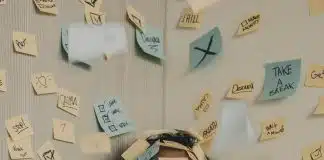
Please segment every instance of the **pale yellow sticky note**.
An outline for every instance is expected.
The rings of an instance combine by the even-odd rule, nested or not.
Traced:
[[[126,160],[136,160],[136,158],[144,153],[145,151],[150,145],[146,140],[139,139],[132,144],[122,155],[122,157]]]
[[[50,14],[57,15],[58,13],[57,7],[56,4],[56,0],[34,0],[34,2],[36,6],[39,10],[41,12],[47,13]]]
[[[203,138],[203,141],[201,142],[205,142],[211,139],[216,135],[218,126],[218,121],[216,120],[211,120],[208,118],[204,119],[206,120],[201,120],[201,122],[199,122],[199,124],[196,130],[197,130],[199,135]]]
[[[318,104],[314,112],[312,113],[315,115],[317,115],[324,114],[324,96],[321,96],[320,95]]]
[[[201,14],[199,11],[198,13],[194,13],[191,8],[185,8],[183,11],[179,20],[178,27],[187,28],[192,28],[196,29],[200,28],[201,20]]]
[[[238,80],[233,83],[226,96],[226,98],[235,99],[251,99],[253,95],[254,87],[254,82],[245,80]]]
[[[302,160],[324,160],[324,149],[323,151],[324,147],[323,149],[324,145],[324,142],[317,142],[313,144],[302,149]]]
[[[80,2],[84,4],[86,8],[87,7],[90,8],[96,11],[99,11],[102,4],[103,4],[103,0],[80,0]]]
[[[36,39],[36,35],[23,32],[13,32],[13,42],[15,51],[21,53],[30,55],[35,56],[39,55],[38,54],[37,43]]]
[[[321,14],[324,13],[324,1],[322,0],[309,0],[309,12],[310,16],[316,16]]]
[[[6,76],[6,71],[4,70],[0,70],[0,91],[7,91]]]
[[[145,22],[144,17],[131,6],[128,6],[127,9],[127,13],[128,17],[131,21],[131,22],[135,24],[137,28],[141,30],[142,32],[146,32],[144,30],[144,24]]]
[[[306,75],[305,86],[309,87],[313,87],[324,88],[324,65],[319,65],[313,64],[315,65],[311,65],[308,70]]]
[[[83,136],[80,141],[80,145],[82,152],[87,154],[102,153],[110,153],[111,151],[111,145],[109,136],[105,133],[103,132],[91,134]]]
[[[211,98],[211,93],[210,93],[207,92],[202,95],[198,104],[193,106],[193,109],[195,114],[195,118],[198,119],[199,119],[199,118],[202,114],[207,113],[209,109],[211,106],[212,96]]]
[[[270,140],[268,139],[273,139],[277,138],[281,136],[285,133],[285,119],[283,118],[276,118],[278,119],[268,120],[261,122],[260,127],[261,125],[261,135],[259,140],[261,141]]]
[[[192,10],[196,13],[204,9],[209,6],[210,6],[215,3],[221,1],[219,0],[187,0],[188,4],[191,6]]]
[[[37,94],[37,95],[53,93],[56,93],[58,89],[57,90],[57,86],[55,82],[53,74],[44,72],[40,72],[42,73],[37,73],[33,74],[31,78],[31,82],[35,91]]]
[[[31,140],[31,137],[30,137],[16,141],[14,141],[9,138],[7,138],[7,143],[9,152],[11,159],[15,160],[18,159],[32,159],[34,156]]]
[[[100,25],[105,23],[105,13],[101,12],[89,7],[85,6],[85,19],[87,24],[89,24]]]
[[[62,159],[58,152],[55,148],[52,142],[50,141],[46,141],[37,151],[38,157],[39,155],[40,160],[62,160]]]
[[[58,94],[58,98],[57,107],[75,116],[79,116],[80,104],[80,97],[75,94],[64,89],[59,89]]]
[[[6,0],[0,0],[0,5],[2,5],[6,4]]]
[[[9,119],[4,123],[6,123],[6,127],[8,132],[10,136],[14,141],[22,139],[27,137],[33,135],[33,129],[30,122],[29,123],[28,116],[26,115],[22,115],[20,116],[16,116]]]
[[[253,14],[248,17],[241,22],[239,26],[238,30],[236,34],[237,36],[241,36],[255,31],[258,30],[261,19],[261,15],[258,13],[254,13],[256,14]]]
[[[62,120],[57,119],[53,119],[53,131],[54,139],[71,143],[75,143],[74,128],[74,124],[70,122]]]

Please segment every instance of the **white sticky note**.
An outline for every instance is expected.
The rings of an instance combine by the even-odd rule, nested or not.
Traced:
[[[36,35],[23,32],[13,32],[13,42],[15,51],[21,53],[30,55],[35,56],[39,55],[38,54],[37,44],[36,39]]]
[[[34,156],[31,140],[31,137],[27,137],[29,138],[21,139],[23,140],[14,141],[9,138],[7,138],[7,143],[9,152],[11,159],[15,160],[18,159],[32,159]]]
[[[7,91],[6,74],[6,71],[4,70],[0,70],[0,91]]]
[[[105,54],[109,53],[110,54],[115,54],[124,53],[128,51],[127,44],[126,34],[124,26],[118,23],[107,23],[103,25],[96,25],[74,24],[70,25],[68,31],[69,35],[68,39],[69,49],[68,47],[69,53],[69,61],[74,62],[79,62],[90,63],[89,61],[93,59],[100,58]]]
[[[42,73],[37,73],[33,74],[31,78],[31,82],[35,91],[37,95],[45,94],[56,93],[57,91],[57,86],[55,82],[53,74],[44,72],[40,72]]]
[[[58,94],[58,98],[57,107],[75,116],[79,116],[80,102],[80,97],[75,94],[64,89],[59,89]]]
[[[4,123],[6,123],[6,127],[8,132],[10,136],[14,141],[22,139],[27,137],[33,135],[33,129],[30,122],[29,123],[28,116],[26,115],[22,115],[20,116],[16,116],[9,119]]]
[[[70,122],[58,119],[53,119],[53,131],[54,139],[62,141],[71,143],[75,143],[74,128],[74,124]]]
[[[55,148],[52,142],[50,141],[46,141],[37,151],[38,157],[39,155],[40,160],[62,160],[61,156],[59,154]]]
[[[82,136],[81,140],[80,141],[80,145],[82,152],[87,154],[100,153],[109,153],[111,152],[111,148],[110,139],[107,134],[106,134],[102,132],[97,132],[99,133],[90,134]]]

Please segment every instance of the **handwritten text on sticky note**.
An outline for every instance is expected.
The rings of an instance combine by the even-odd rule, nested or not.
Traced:
[[[200,28],[201,15],[200,11],[199,13],[194,13],[191,8],[185,8],[182,13],[179,21],[178,26],[184,28],[192,28],[196,29]]]
[[[7,143],[9,152],[11,159],[32,159],[34,157],[32,145],[30,136],[26,138],[19,140],[15,141],[11,140],[13,139],[7,138]]]
[[[53,119],[53,131],[54,139],[62,141],[71,143],[75,143],[74,128],[74,124],[70,122],[58,119]]]
[[[303,147],[302,154],[302,160],[324,160],[324,154],[323,150],[324,144],[323,142],[317,142],[313,144],[304,148]]]
[[[16,141],[27,137],[31,135],[33,135],[33,129],[28,119],[27,115],[20,115],[22,116],[17,116],[13,117],[8,120],[6,120],[6,127],[9,134],[12,139]]]
[[[58,12],[56,4],[56,0],[34,0],[34,2],[36,6],[39,10],[41,12],[47,13],[50,14],[56,15]]]
[[[200,98],[200,102],[196,105],[193,106],[193,108],[195,115],[196,119],[198,119],[201,114],[208,112],[209,109],[211,105],[211,99],[212,101],[211,95],[210,93],[206,93]]]
[[[32,34],[21,32],[13,32],[13,42],[15,51],[17,52],[26,54],[36,56],[38,55],[38,51],[37,47],[36,36]]]
[[[146,25],[145,28],[145,33],[140,31],[139,29],[136,29],[136,39],[137,43],[144,52],[155,57],[162,59],[164,59],[163,42],[163,35],[162,30],[154,28],[148,25]]]
[[[311,65],[308,70],[306,77],[305,86],[309,87],[313,87],[324,88],[324,65]]]
[[[257,14],[254,14],[250,16],[241,22],[240,24],[236,35],[240,36],[245,34],[253,32],[257,30],[258,30],[261,18],[260,14],[256,13]]]
[[[261,131],[262,129],[261,135],[259,140],[262,141],[268,140],[271,139],[277,138],[284,134],[285,130],[285,120],[282,118],[276,118],[278,119],[268,120],[267,120],[261,123]]]
[[[216,133],[218,125],[218,121],[216,120],[212,121],[208,121],[210,122],[205,124],[209,124],[208,125],[204,127],[199,131],[199,135],[203,137],[204,141],[206,141],[212,138],[213,138]]]
[[[37,151],[38,157],[39,155],[40,160],[62,160],[61,156],[59,154],[55,148],[52,142],[50,141],[46,141]]]
[[[100,25],[105,23],[105,13],[101,12],[98,11],[88,7],[85,7],[85,17],[87,24],[89,24]]]
[[[57,86],[55,82],[53,74],[44,72],[40,73],[37,73],[33,74],[31,78],[31,82],[35,91],[37,95],[53,93],[56,93],[57,91]]]
[[[251,98],[254,88],[254,82],[250,81],[242,80],[238,80],[233,83],[226,96],[226,98],[237,99],[247,99]]]
[[[80,102],[80,97],[71,92],[68,91],[63,89],[60,89],[58,93],[58,102],[57,107],[75,116],[79,116]]]

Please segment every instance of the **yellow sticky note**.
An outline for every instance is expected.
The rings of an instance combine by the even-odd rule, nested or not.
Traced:
[[[305,86],[309,87],[313,87],[324,88],[324,64],[323,66],[314,64],[310,66],[307,73],[305,82]]]
[[[31,137],[27,137],[29,138],[21,139],[23,140],[14,141],[9,138],[7,138],[7,143],[9,152],[11,159],[32,159],[34,156],[33,150],[32,148]]]
[[[96,11],[99,11],[101,6],[103,2],[103,0],[81,0],[79,1],[85,5],[85,7],[90,8]]]
[[[53,119],[53,131],[54,139],[62,141],[71,143],[75,143],[74,128],[74,124],[70,122],[62,120],[57,119]]]
[[[58,13],[57,7],[56,4],[56,0],[34,0],[34,2],[36,6],[39,10],[41,12],[47,13],[50,14],[57,15]]]
[[[276,118],[278,119],[268,120],[267,120],[261,123],[261,135],[259,140],[262,141],[268,140],[270,139],[274,139],[279,137],[283,135],[285,131],[285,125],[284,127],[285,120],[282,118]]]
[[[2,5],[6,4],[6,0],[0,0],[0,5]]]
[[[309,12],[310,16],[316,16],[322,14],[324,11],[324,1],[322,0],[309,0]]]
[[[188,4],[191,6],[192,10],[196,13],[200,11],[213,4],[214,3],[221,1],[219,0],[187,0]]]
[[[238,30],[236,34],[237,36],[241,36],[255,31],[258,30],[261,19],[261,17],[259,13],[256,13],[252,15],[243,20],[240,24]]]
[[[0,91],[7,91],[6,76],[6,71],[4,70],[0,70]]]
[[[27,137],[33,135],[33,129],[28,119],[27,115],[22,115],[20,116],[16,116],[9,119],[4,123],[6,123],[6,127],[8,132],[10,136],[14,141],[22,139]]]
[[[321,96],[320,95],[318,104],[314,112],[312,113],[315,115],[317,115],[324,114],[324,96]]]
[[[251,99],[253,95],[254,86],[254,82],[245,80],[238,80],[233,83],[226,96],[226,98],[235,99]]]
[[[126,160],[136,160],[136,158],[144,153],[145,151],[150,145],[147,141],[140,139],[139,139],[129,147],[122,155],[122,157]]]
[[[142,32],[146,32],[144,30],[144,24],[145,22],[144,17],[131,6],[128,6],[127,9],[127,13],[128,17],[131,21],[131,22],[135,24],[137,28],[141,30]]]
[[[208,93],[203,94],[201,98],[200,97],[200,102],[198,104],[193,106],[193,108],[195,115],[196,119],[197,119],[204,113],[208,112],[209,108],[210,108],[212,99],[211,94],[211,93],[206,92]]]
[[[54,79],[53,75],[51,73],[41,72],[42,73],[37,73],[33,74],[31,78],[31,82],[35,91],[37,94],[38,95],[44,94],[55,93],[57,92],[57,86]]]
[[[13,32],[13,42],[15,51],[21,53],[30,55],[35,56],[39,55],[38,54],[37,44],[36,39],[36,35],[31,34],[23,32]]]
[[[323,153],[324,142],[317,142],[313,144],[302,149],[302,160],[324,160],[324,151]]]
[[[89,7],[85,6],[85,19],[87,24],[89,24],[100,25],[105,23],[105,13],[101,12]]]
[[[193,12],[191,8],[185,8],[183,11],[179,20],[178,27],[187,28],[192,28],[196,29],[200,28],[201,18],[201,14],[200,12],[196,13]]]
[[[218,126],[218,121],[216,120],[204,119],[206,120],[202,120],[198,126],[198,129],[195,130],[197,130],[199,135],[203,138],[203,142],[205,142],[211,139],[215,136],[217,132],[216,133]]]
[[[111,145],[109,136],[105,133],[103,132],[91,134],[83,136],[82,137],[80,141],[80,145],[82,152],[87,154],[100,153],[110,153],[111,151]]]
[[[79,116],[80,102],[80,97],[73,93],[63,89],[59,89],[58,94],[58,98],[57,107],[75,116]]]
[[[58,152],[55,148],[52,142],[50,141],[46,141],[37,151],[38,157],[39,155],[40,160],[62,160],[62,159]]]

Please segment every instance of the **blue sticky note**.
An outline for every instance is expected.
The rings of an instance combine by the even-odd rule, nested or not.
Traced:
[[[119,135],[130,132],[135,130],[135,126],[133,122],[128,118],[126,113],[122,109],[120,100],[115,97],[111,97],[109,98],[108,98],[104,101],[95,105],[94,106],[94,110],[98,121],[102,129],[111,137]]]
[[[155,143],[148,148],[147,148],[145,152],[136,159],[139,160],[151,160],[151,158],[155,156],[157,154],[158,154],[160,148],[159,141],[156,141]]]
[[[163,34],[161,30],[159,29],[153,28],[152,26],[146,25],[145,28],[145,33],[142,32],[138,29],[136,29],[136,39],[137,43],[144,52],[158,58],[163,59],[164,59],[163,42]]]
[[[62,27],[61,30],[61,42],[64,49],[67,54],[68,52],[68,28],[64,27]]]
[[[215,56],[220,54],[220,53],[222,49],[222,40],[220,31],[218,27],[215,27],[210,31],[197,39],[190,44],[190,65],[191,69],[197,68],[197,67],[201,66],[205,66],[212,61]]]
[[[264,85],[263,96],[263,100],[268,100],[277,99],[285,97],[290,96],[295,93],[300,81],[301,63],[301,59],[296,59],[294,60],[290,60],[272,63],[266,64],[265,67],[265,76]]]

